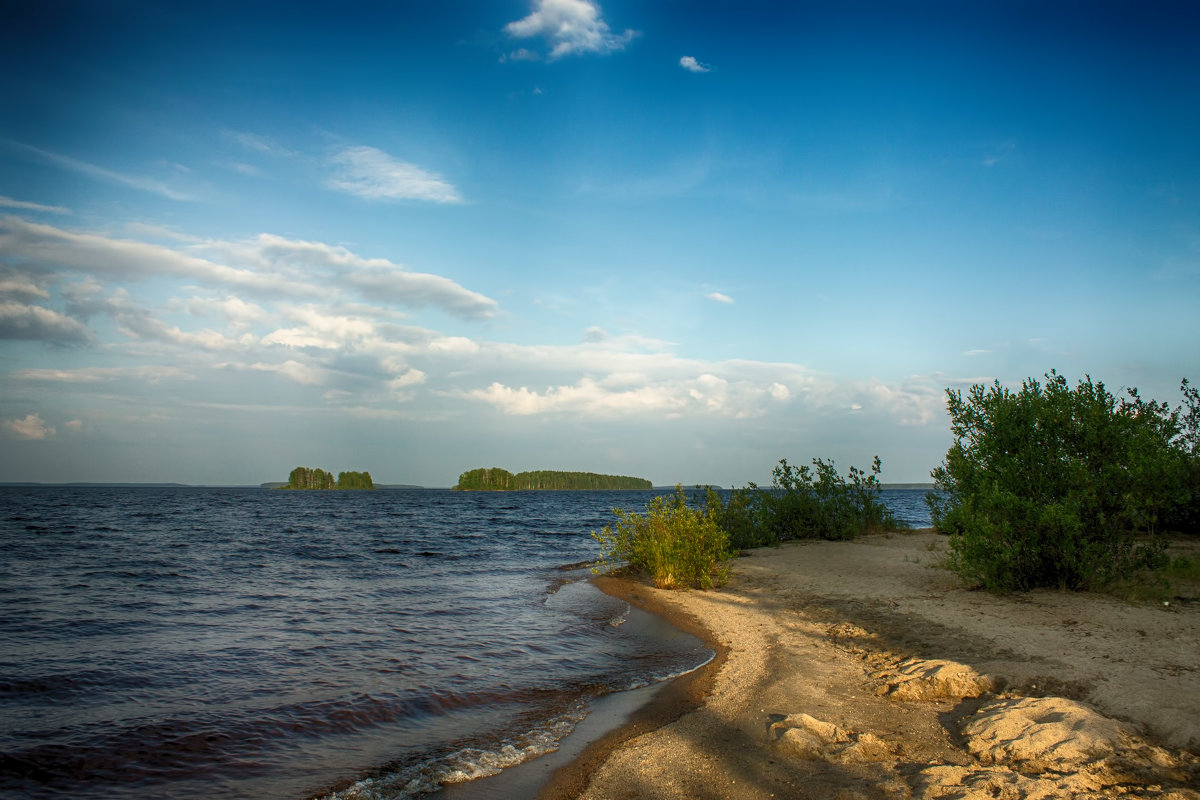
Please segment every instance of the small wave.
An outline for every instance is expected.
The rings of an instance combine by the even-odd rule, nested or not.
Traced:
[[[700,669],[711,662],[715,657],[715,652],[709,651],[709,655],[700,662],[690,667],[676,671],[664,672],[653,672],[643,678],[634,679],[626,686],[618,691],[630,691],[653,685],[677,679]]]
[[[554,717],[544,724],[515,737],[477,748],[466,748],[407,767],[363,779],[342,790],[324,796],[318,800],[402,800],[436,792],[444,785],[493,776],[505,769],[558,749],[560,743],[586,715],[587,701],[580,699],[567,711]]]
[[[596,562],[593,560],[586,560],[557,566],[554,570],[564,572],[581,570],[592,567]]]

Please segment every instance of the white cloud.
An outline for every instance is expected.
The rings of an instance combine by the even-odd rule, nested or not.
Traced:
[[[71,214],[70,209],[60,206],[53,206],[41,204],[33,202],[21,201],[5,196],[0,196],[0,206],[24,210],[61,214]]]
[[[659,373],[653,378],[646,373],[628,372],[613,374],[602,380],[584,376],[574,384],[551,386],[540,392],[522,386],[515,388],[496,381],[487,387],[459,393],[460,397],[488,403],[507,415],[523,416],[544,414],[602,418],[628,417],[646,415],[670,418],[701,414],[739,419],[763,416],[771,406],[790,400],[790,391],[780,383],[762,384],[752,380],[733,379],[703,371],[690,377],[670,378]]]
[[[710,67],[699,62],[692,56],[682,56],[679,61],[680,66],[686,70],[695,73],[706,73],[712,71]]]
[[[300,348],[336,349],[377,337],[377,328],[375,322],[365,317],[341,313],[314,306],[284,308],[283,313],[289,320],[300,323],[294,327],[277,329],[263,338],[263,343]]]
[[[348,289],[357,291],[374,302],[392,303],[412,308],[437,307],[462,318],[481,319],[493,316],[498,306],[495,301],[442,276],[411,271],[387,259],[361,257],[343,248],[316,242],[290,240],[265,233],[243,242],[185,240],[177,250],[162,244],[70,231],[9,216],[0,218],[0,262],[10,260],[29,273],[75,272],[117,280],[147,280],[173,276],[227,289],[250,292],[264,298],[277,299],[283,297],[334,300]],[[13,273],[3,279],[9,282],[36,285],[32,277]],[[250,303],[242,303],[243,322],[253,309]],[[93,314],[109,310],[101,306]],[[225,312],[235,312],[228,304]]]
[[[603,342],[611,338],[611,334],[603,328],[598,326],[590,326],[583,332],[583,341],[589,343],[598,343]]]
[[[528,16],[505,25],[504,31],[513,38],[544,37],[553,45],[548,57],[552,60],[568,54],[605,53],[621,50],[638,34],[631,29],[619,35],[612,33],[608,23],[602,19],[599,6],[588,0],[536,0],[534,9]]]
[[[47,425],[37,413],[31,413],[22,419],[6,420],[3,424],[4,428],[17,438],[27,440],[42,440],[55,435],[55,429]]]
[[[0,294],[21,299],[46,299],[50,297],[49,292],[43,289],[26,276],[13,275],[11,276],[0,276]]]
[[[71,383],[92,383],[114,381],[119,379],[130,378],[155,383],[167,379],[192,379],[191,375],[176,367],[161,365],[144,365],[133,367],[92,367],[73,369],[46,369],[34,368],[15,370],[11,376],[20,380]]]
[[[346,275],[346,283],[358,289],[365,295],[380,301],[399,303],[411,307],[438,306],[453,314],[465,318],[486,318],[492,316],[498,304],[481,294],[468,290],[451,280],[440,276],[424,273],[406,272],[391,265],[383,268],[365,268]]]
[[[679,412],[687,403],[685,399],[673,395],[665,386],[645,386],[618,392],[609,391],[592,380],[585,378],[573,386],[550,387],[543,393],[532,391],[523,386],[515,389],[495,381],[485,389],[466,392],[465,397],[486,402],[511,415],[526,415],[558,413],[610,416],[651,411]]]
[[[58,312],[36,305],[29,305],[12,300],[0,302],[0,339],[41,341],[60,344],[69,344],[86,342],[91,338],[91,334],[83,324]]]
[[[707,298],[714,301],[726,304],[730,304],[734,303],[734,299],[720,292],[713,292],[707,295]]]
[[[268,319],[272,316],[261,306],[241,299],[235,296],[228,296],[221,299],[194,297],[185,304],[188,312],[196,316],[203,316],[211,314],[218,314],[227,320],[234,328],[243,329]]]
[[[279,374],[297,383],[308,385],[322,385],[324,381],[324,371],[291,359],[280,363],[255,363],[242,367],[238,365],[229,365],[238,368]]]
[[[161,245],[91,233],[78,233],[9,216],[0,220],[0,258],[9,258],[22,262],[25,269],[49,272],[63,269],[118,279],[148,279],[171,275],[199,280],[208,283],[258,291],[275,296],[282,294],[309,294],[317,297],[327,293],[314,286],[293,280],[293,276],[266,274],[250,269],[233,267],[183,253]]]
[[[414,369],[409,369],[391,380],[387,384],[390,390],[397,391],[423,384],[427,381],[427,375],[420,370]]]
[[[944,410],[944,384],[925,377],[913,377],[898,384],[885,383],[876,379],[859,383],[854,395],[856,404],[886,416],[901,426],[922,426],[933,422]]]
[[[383,151],[367,146],[355,146],[343,149],[329,158],[335,173],[325,182],[328,187],[369,199],[410,199],[441,203],[462,203],[463,198],[455,187],[438,175],[427,171],[413,164],[395,159]]]

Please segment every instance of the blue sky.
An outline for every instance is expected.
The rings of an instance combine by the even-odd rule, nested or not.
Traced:
[[[377,480],[447,487],[470,467],[552,468],[639,475],[660,483],[765,483],[777,459],[833,458],[843,469],[882,457],[885,481],[925,481],[950,442],[943,392],[995,379],[1010,385],[1052,369],[1177,403],[1179,378],[1200,379],[1200,13],[1189,3],[808,3],[528,0],[316,4],[49,2],[8,10],[0,50],[0,480],[105,480],[240,484],[283,479],[294,465],[371,471]]]

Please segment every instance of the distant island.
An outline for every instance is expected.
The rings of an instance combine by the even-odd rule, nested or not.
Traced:
[[[517,491],[540,490],[649,490],[653,488],[651,481],[642,478],[596,474],[587,472],[575,472],[543,470],[522,472],[514,474],[500,467],[472,469],[461,474],[457,484],[453,489],[459,491]]]
[[[288,490],[371,490],[376,488],[369,472],[340,472],[335,480],[332,474],[319,468],[297,467],[290,472],[288,483],[280,488]]]

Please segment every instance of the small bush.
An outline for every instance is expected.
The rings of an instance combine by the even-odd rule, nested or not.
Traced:
[[[779,544],[772,527],[763,524],[761,492],[753,483],[746,488],[730,490],[728,499],[723,498],[720,492],[708,486],[696,499],[696,503],[704,509],[706,515],[727,533],[730,548],[735,551],[770,545],[775,546]]]
[[[865,533],[894,529],[898,527],[894,516],[879,499],[880,488],[878,477],[881,467],[880,459],[875,457],[870,475],[852,465],[845,479],[838,473],[833,462],[813,459],[813,470],[806,466],[795,468],[782,459],[773,472],[773,487],[763,495],[765,520],[776,539],[817,538],[828,540],[848,540]]]
[[[712,516],[688,504],[682,487],[677,487],[674,496],[652,498],[644,514],[615,509],[616,523],[592,534],[601,546],[600,566],[617,566],[623,563],[633,570],[650,574],[657,587],[670,589],[693,588],[708,589],[723,585],[728,580],[728,563],[731,556],[728,536]]]
[[[772,487],[761,488],[752,483],[746,488],[733,490],[725,502],[715,490],[707,489],[701,500],[708,514],[726,531],[734,548],[741,549],[772,545],[791,539],[817,538],[829,540],[848,540],[865,533],[900,529],[900,525],[880,498],[881,487],[877,477],[882,467],[877,456],[869,473],[852,466],[846,477],[840,476],[833,462],[814,459],[811,466],[792,467],[784,458],[774,469]]]

